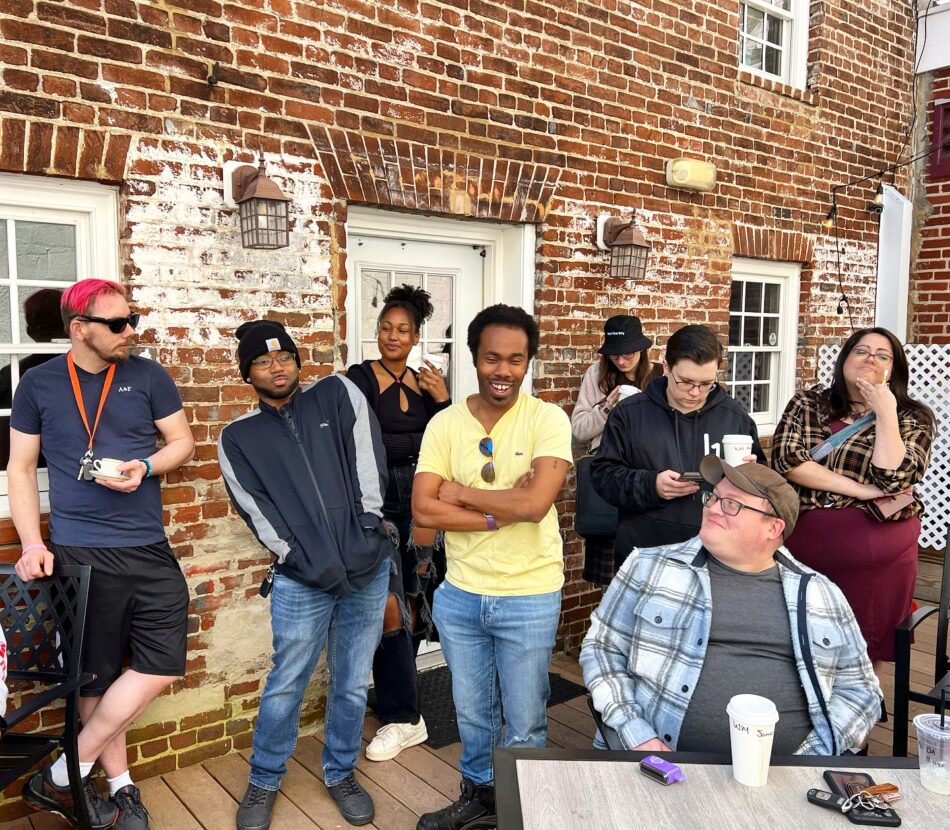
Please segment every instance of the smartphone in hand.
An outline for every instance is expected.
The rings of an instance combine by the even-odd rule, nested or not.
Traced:
[[[680,478],[676,479],[680,482],[699,483],[703,481],[702,475],[698,472],[685,472],[680,474]]]

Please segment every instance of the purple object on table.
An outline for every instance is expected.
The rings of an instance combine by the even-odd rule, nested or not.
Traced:
[[[654,755],[650,755],[640,760],[640,771],[644,774],[665,785],[668,785],[680,781],[685,780],[685,776],[678,766]]]

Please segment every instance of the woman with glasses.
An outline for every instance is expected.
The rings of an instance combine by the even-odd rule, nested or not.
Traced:
[[[346,375],[366,396],[379,421],[386,453],[389,478],[383,509],[384,516],[398,529],[402,596],[390,595],[387,603],[382,641],[374,657],[373,674],[376,699],[375,711],[383,725],[365,750],[367,758],[376,762],[394,758],[401,750],[425,741],[428,737],[419,702],[415,659],[423,634],[416,635],[416,619],[420,619],[426,637],[433,635],[427,592],[431,594],[431,578],[444,571],[444,555],[435,542],[435,531],[411,526],[411,491],[418,453],[426,426],[434,414],[451,404],[444,377],[436,366],[426,360],[417,372],[407,364],[411,353],[420,341],[422,325],[434,313],[429,294],[421,288],[404,285],[395,287],[386,296],[377,323],[377,345],[381,357],[351,366]],[[432,556],[438,552],[443,558],[432,567]]]
[[[644,336],[640,319],[632,315],[617,315],[609,318],[604,325],[604,342],[599,350],[600,358],[587,368],[571,418],[572,435],[575,441],[588,444],[591,456],[596,453],[609,414],[621,398],[640,392],[646,386],[652,370],[648,353],[653,341]],[[584,541],[585,551],[583,579],[601,585],[608,585],[615,572],[613,535],[587,535]],[[590,461],[578,461],[578,468]]]
[[[801,498],[801,515],[786,545],[798,559],[832,579],[842,590],[853,609],[879,677],[883,662],[894,660],[894,628],[910,609],[917,572],[917,545],[922,507],[917,497],[883,521],[875,517],[875,499],[911,490],[925,474],[933,437],[934,419],[930,409],[907,395],[908,367],[901,343],[887,328],[860,329],[847,339],[836,361],[831,386],[797,393],[787,406],[773,437],[772,466],[795,486]]]
[[[615,560],[618,567],[634,547],[648,547],[682,542],[697,534],[703,517],[698,471],[701,458],[720,448],[724,434],[744,434],[752,437],[754,455],[747,460],[765,461],[752,418],[717,383],[723,348],[711,328],[692,324],[679,329],[668,339],[663,367],[665,375],[650,382],[644,392],[621,401],[607,420],[598,452],[592,464],[592,484],[603,499],[619,508],[620,520],[615,545]]]

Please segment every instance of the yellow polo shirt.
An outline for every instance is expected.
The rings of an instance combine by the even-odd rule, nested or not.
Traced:
[[[479,442],[487,436],[485,430],[463,400],[435,415],[426,428],[421,448],[416,472],[428,472],[471,488],[503,490],[513,488],[518,479],[531,468],[532,461],[539,457],[556,457],[572,463],[570,421],[559,407],[521,393],[516,403],[497,423],[491,433],[494,451],[495,482],[483,482],[480,471],[488,459],[479,451]],[[447,579],[458,588],[476,594],[502,596],[541,594],[559,590],[563,584],[563,549],[556,510],[553,504],[541,522],[518,522],[494,531],[446,532]]]

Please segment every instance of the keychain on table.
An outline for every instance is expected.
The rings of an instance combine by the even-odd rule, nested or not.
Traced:
[[[70,351],[67,355],[68,369],[77,406],[89,439],[87,450],[80,459],[77,480],[92,481],[93,458],[93,439],[99,423],[106,399],[109,393],[116,368],[116,364],[112,362],[107,372],[101,394],[94,425],[90,431],[90,429],[84,407],[82,394],[72,354]]]

